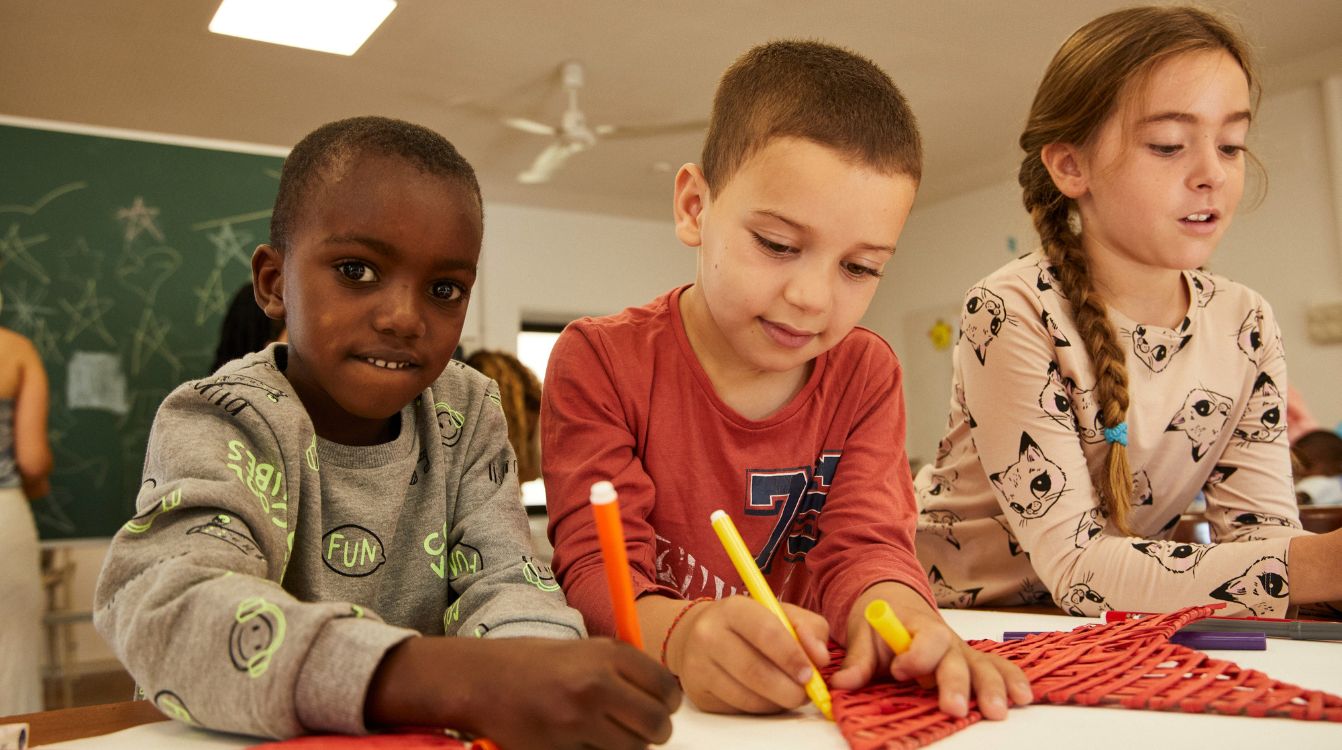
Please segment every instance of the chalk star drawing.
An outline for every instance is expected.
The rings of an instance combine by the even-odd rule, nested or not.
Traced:
[[[50,283],[50,279],[42,267],[28,251],[29,248],[46,241],[48,237],[44,234],[25,237],[21,237],[19,225],[15,223],[10,225],[8,230],[4,237],[0,237],[0,269],[4,268],[8,263],[12,262],[44,284]]]
[[[157,356],[172,369],[171,381],[177,381],[181,368],[181,364],[167,343],[167,336],[172,327],[170,322],[160,320],[152,309],[146,308],[143,312],[139,323],[133,334],[131,374],[139,375],[151,358]]]
[[[235,260],[250,271],[251,254],[247,249],[253,241],[253,234],[246,230],[235,234],[232,223],[224,223],[217,232],[207,235],[210,241],[215,246],[216,267],[221,268],[227,265],[230,260]]]
[[[147,232],[159,241],[164,241],[164,236],[155,223],[156,218],[161,211],[157,208],[148,206],[144,204],[142,197],[137,196],[129,208],[118,209],[116,213],[116,220],[124,222],[124,238],[126,243],[130,243],[143,232]]]
[[[64,363],[65,357],[59,346],[59,339],[49,328],[45,319],[39,319],[30,332],[25,331],[41,356],[43,362],[49,365]]]
[[[42,304],[47,294],[47,289],[41,285],[30,290],[25,280],[21,285],[5,287],[3,292],[5,303],[4,310],[12,316],[11,327],[26,334],[34,329],[40,319],[55,314],[55,309]]]
[[[13,204],[0,205],[0,213],[22,213],[30,216],[35,214],[53,200],[64,195],[87,187],[87,182],[80,181],[61,186],[50,191],[39,199],[31,206],[27,205]]]
[[[157,246],[141,252],[126,250],[119,259],[120,265],[115,272],[120,284],[142,298],[147,306],[153,306],[156,302],[157,293],[165,282],[174,274],[181,265],[181,256],[173,247]]]
[[[192,290],[198,301],[195,317],[196,326],[201,326],[212,316],[222,313],[228,308],[229,300],[223,289],[221,267],[217,267],[212,271],[202,287]]]
[[[63,298],[57,302],[70,318],[71,324],[64,337],[65,342],[69,343],[86,330],[97,335],[110,347],[115,348],[116,342],[103,324],[103,316],[115,305],[112,300],[98,298],[95,279],[88,279],[82,296],[77,305],[72,305]]]
[[[127,402],[129,406],[126,413],[120,416],[115,422],[118,432],[125,433],[128,424],[146,426],[151,424],[158,408],[166,395],[163,389],[137,389],[131,388],[127,396]]]
[[[103,253],[92,249],[85,238],[81,236],[77,238],[63,251],[58,254],[62,268],[61,276],[75,284],[81,283],[88,278],[101,278],[104,259]]]

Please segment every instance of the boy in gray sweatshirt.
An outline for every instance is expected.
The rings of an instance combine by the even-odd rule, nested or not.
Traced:
[[[289,339],[173,390],[154,419],[135,516],[115,536],[97,586],[94,622],[147,695],[169,716],[203,727],[279,738],[310,732],[362,733],[383,726],[436,726],[489,736],[504,747],[628,747],[666,740],[680,695],[672,677],[638,650],[610,640],[574,641],[584,635],[582,618],[566,604],[549,568],[532,557],[496,384],[450,358],[459,338],[480,251],[483,221],[479,187],[471,167],[442,136],[410,123],[368,116],[330,123],[304,138],[285,161],[267,243],[251,259],[257,301],[270,317],[285,320]]]

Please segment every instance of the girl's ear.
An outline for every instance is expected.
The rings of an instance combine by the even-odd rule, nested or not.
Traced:
[[[1074,200],[1081,198],[1088,193],[1088,182],[1084,156],[1075,145],[1061,143],[1050,143],[1041,148],[1041,160],[1048,171],[1055,185],[1062,194]]]
[[[284,254],[277,249],[267,244],[257,246],[251,261],[255,299],[258,305],[269,318],[283,321],[285,314],[283,295],[283,276]]]
[[[673,200],[673,209],[676,236],[688,247],[697,247],[701,245],[703,212],[707,205],[709,195],[707,182],[699,166],[692,163],[688,163],[681,167],[675,178]]]

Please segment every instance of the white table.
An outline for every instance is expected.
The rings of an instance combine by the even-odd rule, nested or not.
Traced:
[[[1307,750],[1342,747],[1342,724],[1068,706],[1034,706],[1013,710],[1004,722],[980,722],[934,744],[940,750],[983,750],[987,748],[1067,748],[1071,750],[1145,750],[1156,747],[1183,750],[1250,748],[1257,750]],[[703,748],[841,750],[848,747],[835,727],[811,707],[789,714],[766,717],[721,716],[700,712],[687,702],[674,718],[674,735],[665,748],[672,750],[698,750]],[[1267,651],[1224,651],[1216,655],[1290,683],[1342,696],[1342,643],[1313,643],[1270,639]],[[65,750],[148,750],[161,747],[205,750],[247,747],[257,741],[194,731],[173,722],[158,722],[102,736],[43,746]],[[1095,620],[1066,617],[971,610],[945,612],[946,620],[966,638],[1002,638],[1004,630],[1066,630]]]

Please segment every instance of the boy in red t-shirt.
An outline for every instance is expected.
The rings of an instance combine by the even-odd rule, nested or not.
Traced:
[[[812,663],[825,664],[827,634],[847,646],[848,656],[830,684],[852,690],[887,668],[899,679],[936,673],[944,711],[963,717],[972,685],[985,716],[1003,719],[1009,702],[1029,702],[1029,685],[1017,667],[971,650],[940,620],[913,547],[916,510],[903,439],[905,429],[900,368],[887,343],[857,324],[867,308],[909,213],[921,173],[921,149],[913,115],[889,77],[867,59],[826,44],[788,41],[757,46],[727,70],[718,88],[701,165],[686,164],[676,176],[674,206],[677,237],[699,251],[696,282],[612,317],[578,320],[564,332],[550,357],[542,407],[542,452],[557,576],[593,634],[612,633],[612,615],[587,497],[592,482],[611,479],[619,492],[639,614],[649,654],[661,657],[699,707],[709,711],[763,713],[801,706]],[[764,607],[750,601],[708,522],[718,507],[730,513],[800,634],[801,646]],[[863,607],[874,598],[886,599],[914,635],[912,649],[895,659],[863,620]]]

